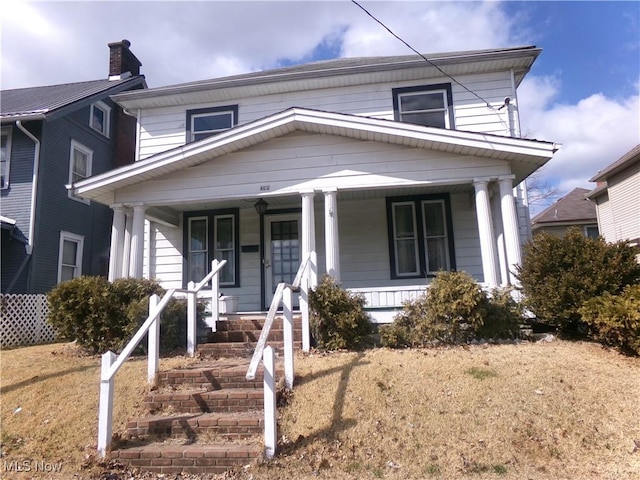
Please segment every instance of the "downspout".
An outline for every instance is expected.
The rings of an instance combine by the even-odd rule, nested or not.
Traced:
[[[32,186],[30,210],[29,231],[27,250],[27,254],[31,255],[33,249],[35,228],[36,201],[37,195],[37,187],[39,170],[40,150],[40,141],[30,132],[23,126],[20,120],[16,120],[16,126],[35,143],[34,159],[34,163],[32,179]]]
[[[30,211],[29,232],[27,242],[25,245],[26,254],[27,254],[7,288],[7,293],[11,293],[14,286],[32,257],[33,248],[34,242],[33,242],[35,230],[35,211],[40,154],[40,141],[30,132],[23,126],[19,119],[15,125],[19,129],[33,141],[35,145],[32,180],[32,187]]]

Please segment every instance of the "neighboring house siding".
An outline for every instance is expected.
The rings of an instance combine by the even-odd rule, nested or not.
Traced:
[[[372,188],[384,183],[401,187],[430,183],[455,183],[457,179],[466,183],[470,176],[497,176],[511,173],[507,162],[493,159],[466,157],[457,155],[365,141],[359,141],[337,136],[294,133],[239,152],[223,156],[204,164],[192,167],[152,181],[122,189],[116,198],[117,202],[142,201],[149,204],[156,202],[186,202],[208,197],[212,200],[233,197],[254,197],[267,185],[271,194],[297,194],[300,189],[332,187],[363,188]]]
[[[11,152],[9,182],[9,188],[0,191],[2,203],[1,207],[2,215],[16,220],[16,226],[22,233],[27,240],[29,233],[30,209],[31,201],[35,143],[17,128],[13,125]],[[39,137],[39,130],[35,130],[34,125],[27,123],[26,128]]]
[[[339,89],[322,89],[256,97],[243,98],[208,104],[188,105],[177,107],[146,109],[141,114],[140,159],[180,146],[185,144],[186,120],[186,111],[195,108],[217,107],[237,104],[239,108],[238,115],[238,125],[245,124],[292,107],[307,108],[365,116],[390,120],[394,120],[392,89],[413,86],[447,83],[451,83],[454,109],[455,128],[461,130],[508,135],[507,109],[497,110],[506,97],[514,97],[509,72],[494,73],[460,76],[458,80],[487,101],[496,106],[494,110],[487,108],[484,102],[446,78],[440,78],[418,81],[367,85],[346,87]]]
[[[33,278],[31,291],[35,293],[46,292],[57,283],[60,232],[65,231],[84,237],[84,243],[82,263],[82,275],[106,274],[110,238],[111,210],[106,206],[93,202],[88,204],[69,198],[65,185],[69,183],[69,172],[71,145],[73,139],[93,151],[92,166],[92,174],[103,172],[112,167],[112,149],[109,139],[94,131],[88,126],[89,106],[64,117],[46,123],[44,132],[43,149],[39,184],[36,229],[36,243],[34,250]]]
[[[600,233],[607,241],[611,241],[615,236],[615,231],[613,217],[612,206],[607,193],[598,196],[595,200],[597,204],[598,212],[598,226]]]
[[[27,241],[29,236],[32,187],[35,145],[33,141],[13,125],[10,163],[9,188],[1,190],[1,214],[17,221],[13,234]],[[2,242],[2,265],[1,284],[2,292],[6,292],[28,255],[23,242],[9,237],[9,232],[3,231]],[[12,287],[12,292],[27,292],[29,264],[22,272]],[[36,135],[40,135],[40,126],[27,123],[26,127]]]
[[[612,220],[614,224],[613,231],[604,237],[609,241],[613,241],[640,238],[640,163],[637,163],[620,174],[607,178],[609,200],[613,211],[612,216]]]

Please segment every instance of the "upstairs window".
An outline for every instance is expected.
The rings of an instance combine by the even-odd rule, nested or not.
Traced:
[[[99,132],[104,136],[109,137],[110,133],[110,118],[111,108],[103,102],[98,102],[91,105],[90,122],[90,127]]]
[[[454,249],[453,245],[451,212],[448,195],[426,195],[428,196],[401,198],[387,198],[388,221],[391,267],[391,277],[395,279],[400,278],[417,278],[434,276],[438,271],[455,269]]]
[[[1,131],[0,156],[0,189],[6,189],[9,185],[9,170],[11,154],[11,128],[2,128]]]
[[[397,121],[431,127],[453,129],[452,95],[450,84],[439,84],[433,85],[393,89],[394,118]]]
[[[85,146],[72,139],[70,153],[69,182],[72,185],[79,181],[91,176],[93,152]],[[68,197],[85,203],[89,203],[88,201],[75,196],[69,190]]]
[[[198,141],[234,127],[237,125],[238,108],[236,104],[235,106],[219,107],[203,109],[187,110],[187,142]]]

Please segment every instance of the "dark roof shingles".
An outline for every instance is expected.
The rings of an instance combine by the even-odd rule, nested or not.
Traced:
[[[566,223],[589,220],[597,221],[596,205],[585,197],[591,191],[583,188],[576,188],[535,216],[532,220],[532,224],[553,223]]]

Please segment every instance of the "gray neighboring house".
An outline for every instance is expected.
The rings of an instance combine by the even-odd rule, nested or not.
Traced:
[[[130,50],[130,42],[125,40],[109,44],[109,77],[104,79],[65,84],[0,91],[1,149],[0,181],[1,185],[1,293],[45,293],[58,283],[80,275],[103,275],[107,273],[112,211],[107,206],[75,196],[66,187],[80,180],[134,162],[136,120],[124,113],[123,109],[111,100],[109,96],[127,91],[146,88],[144,76],[140,75],[140,62]]]
[[[595,202],[597,211],[598,224],[602,235],[608,242],[626,241],[630,244],[640,247],[640,143],[626,153],[620,158],[596,174],[590,181],[599,183],[597,187],[589,193],[588,198]]]
[[[599,234],[595,204],[586,198],[590,190],[582,188],[576,188],[536,215],[532,219],[532,232],[534,235],[544,232],[560,237],[564,236],[570,227],[578,227],[586,237],[596,238]]]

